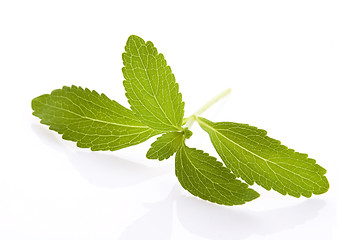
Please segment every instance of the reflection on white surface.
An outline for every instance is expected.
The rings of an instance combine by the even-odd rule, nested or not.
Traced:
[[[77,152],[70,156],[71,162],[74,166],[82,175],[85,178],[91,183],[103,187],[120,187],[131,186],[148,180],[154,177],[158,177],[170,171],[166,167],[158,168],[152,168],[117,157],[94,152],[89,153]]]
[[[38,124],[33,124],[32,129],[47,146],[50,146],[55,149],[66,155],[75,168],[79,171],[84,178],[91,183],[100,187],[118,188],[119,187],[131,186],[148,180],[153,177],[157,177],[169,172],[169,168],[165,167],[152,168],[144,165],[121,158],[115,155],[108,155],[101,152],[94,152],[72,151],[63,145],[64,144],[54,137],[54,135],[42,126]],[[76,150],[75,146],[71,148]]]
[[[169,195],[163,200],[155,203],[148,203],[144,205],[149,211],[143,216],[135,221],[126,228],[119,239],[128,239],[132,240],[138,239],[142,239],[146,236],[150,236],[154,239],[171,239],[172,231],[172,221],[174,214],[174,204],[180,196],[179,192],[177,188],[173,188]]]
[[[127,227],[119,239],[140,239],[148,234],[154,239],[171,239],[172,222],[173,214],[177,218],[186,229],[194,234],[206,239],[234,239],[234,235],[239,239],[245,239],[253,235],[266,235],[293,228],[315,218],[319,212],[325,205],[325,201],[318,199],[308,199],[294,206],[259,212],[220,206],[200,201],[193,197],[188,197],[180,194],[180,189],[175,186],[166,199],[156,203],[146,204],[149,211],[143,216],[135,221]]]
[[[244,239],[253,235],[266,235],[278,232],[292,228],[311,220],[317,216],[320,209],[324,207],[325,203],[323,200],[306,200],[294,206],[265,211],[256,212],[247,210],[227,208],[220,208],[216,206],[200,204],[189,198],[184,198],[177,201],[177,215],[184,226],[190,231],[207,239],[230,239],[236,235],[239,239]]]

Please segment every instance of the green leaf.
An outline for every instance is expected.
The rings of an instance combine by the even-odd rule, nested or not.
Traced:
[[[175,80],[175,78],[163,55],[158,53],[152,42],[146,42],[138,36],[133,35],[129,37],[125,47],[126,52],[122,55],[124,66],[122,70],[125,79],[123,83],[126,91],[126,95],[133,111],[138,119],[146,125],[154,129],[160,130],[164,132],[175,131],[181,130],[182,122],[184,114],[184,102],[182,102],[182,96],[179,92],[179,87]]]
[[[41,123],[49,125],[50,129],[62,134],[64,139],[76,142],[78,147],[86,148],[90,148],[95,151],[100,150],[116,150],[137,144],[143,142],[149,138],[160,133],[146,126],[139,121],[130,110],[111,100],[103,94],[99,95],[97,92],[79,87],[73,86],[55,90],[50,94],[42,95],[32,100],[32,104],[33,114],[41,119]]]
[[[213,144],[218,153],[226,165],[236,176],[241,178],[251,185],[255,182],[268,190],[273,189],[285,195],[286,194],[297,197],[301,195],[310,198],[312,194],[320,194],[324,193],[328,190],[329,186],[327,179],[324,175],[327,170],[316,164],[315,160],[308,158],[307,154],[301,154],[280,144],[280,142],[271,138],[266,135],[266,131],[248,125],[229,122],[219,122],[215,123],[198,116],[197,120],[202,128],[208,133]]]
[[[194,148],[189,148],[183,143],[177,152],[175,162],[175,171],[181,185],[192,194],[210,202],[226,205],[240,205],[259,197],[258,193],[248,187],[248,185],[236,179],[235,175],[231,173],[229,169],[225,168],[222,163],[218,161],[213,157],[202,151]]]
[[[180,132],[171,132],[161,135],[163,136],[158,137],[156,141],[152,143],[151,147],[148,151],[146,155],[148,159],[157,159],[162,160],[167,159],[173,155],[178,149],[182,144],[184,140],[184,138],[189,138],[192,134],[192,132],[186,128],[184,131]]]

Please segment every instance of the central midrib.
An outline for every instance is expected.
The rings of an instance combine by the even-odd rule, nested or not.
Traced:
[[[161,110],[163,114],[170,124],[166,124],[166,125],[180,129],[178,126],[174,126],[172,121],[169,118],[165,112],[163,108],[159,102],[156,96],[152,85],[150,81],[150,77],[146,67],[140,54],[138,50],[137,48],[137,50],[138,54],[143,67],[145,70],[149,84],[150,85],[153,96],[157,104]],[[143,44],[144,47],[147,47],[145,46],[147,45]],[[157,74],[158,78],[159,80],[159,76]]]
[[[216,182],[204,174],[194,165],[190,159],[191,159],[188,155],[185,148],[186,148],[185,144],[182,144],[184,145],[180,147],[184,149],[184,153],[189,162],[197,172],[205,178],[212,182],[214,184],[215,184],[221,188],[225,189],[221,184]],[[225,198],[228,198],[224,195],[220,192],[220,191],[216,190],[219,194]],[[230,191],[232,196],[234,196],[234,195],[233,191]],[[182,166],[183,168],[183,163]]]
[[[262,157],[255,153],[249,150],[235,142],[227,137],[216,129],[206,123],[198,118],[197,117],[197,122],[198,120],[199,124],[202,124],[213,131],[237,146],[256,157],[257,157],[263,160],[268,164],[269,163],[273,164],[279,167],[284,170],[293,174],[300,177],[300,178],[305,179],[312,182],[311,180],[290,170],[274,162]],[[315,183],[318,185],[320,184]],[[272,168],[271,170],[273,171]]]
[[[53,108],[64,111],[68,112],[77,116],[84,119],[91,120],[97,122],[101,122],[101,123],[113,125],[125,127],[138,128],[150,128],[146,126],[141,126],[131,125],[121,124],[113,122],[109,122],[98,119],[96,119],[84,116],[75,112],[69,110],[46,104],[44,105],[46,105]]]

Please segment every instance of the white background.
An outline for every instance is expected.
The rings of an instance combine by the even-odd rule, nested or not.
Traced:
[[[358,239],[360,208],[358,194],[360,187],[360,128],[361,32],[360,1],[285,1],[75,1],[8,1],[0,2],[1,157],[0,164],[0,239],[53,239],[81,240],[86,239],[253,239]],[[152,42],[165,56],[175,75],[186,104],[186,115],[190,114],[215,95],[226,88],[233,88],[233,93],[203,115],[215,121],[232,121],[246,123],[268,130],[269,136],[280,140],[287,146],[308,154],[328,170],[330,189],[327,193],[310,199],[285,196],[253,186],[262,196],[247,205],[229,207],[215,205],[192,196],[181,187],[174,174],[174,158],[162,162],[147,160],[144,155],[154,138],[140,145],[114,152],[94,152],[76,147],[74,143],[62,140],[60,136],[39,123],[39,119],[31,115],[31,99],[66,85],[76,85],[94,89],[129,107],[124,95],[121,54],[127,39],[132,33]],[[194,124],[192,129],[194,133],[188,144],[217,156],[205,134]]]

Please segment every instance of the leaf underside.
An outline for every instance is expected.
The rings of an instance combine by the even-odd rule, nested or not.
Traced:
[[[255,182],[261,186],[268,190],[273,189],[284,195],[288,194],[295,197],[299,197],[302,195],[309,198],[313,194],[320,194],[324,193],[328,190],[329,186],[327,179],[324,175],[327,171],[317,164],[315,160],[308,158],[307,154],[302,154],[295,151],[284,146],[278,141],[266,136],[266,131],[244,124],[228,122],[212,122],[204,118],[198,117],[198,122],[203,129],[208,133],[213,144],[216,150],[226,165],[237,177],[241,177],[246,182],[251,185]]]
[[[165,132],[182,130],[181,126],[184,114],[184,102],[182,102],[182,96],[179,91],[179,87],[171,70],[164,58],[163,54],[158,53],[152,42],[146,42],[140,37],[132,35],[128,39],[125,48],[126,52],[122,55],[124,66],[122,70],[125,79],[123,83],[126,91],[126,95],[131,106],[132,110],[139,120],[149,127]]]
[[[176,175],[184,189],[188,190],[192,194],[208,201],[224,205],[240,205],[259,197],[258,193],[248,187],[248,185],[239,180],[236,179],[235,175],[231,173],[229,169],[225,168],[222,163],[218,161],[213,157],[202,151],[194,148],[189,148],[183,143],[176,153],[175,166]]]
[[[156,141],[152,143],[151,147],[148,151],[146,157],[149,159],[157,159],[162,160],[167,159],[173,155],[178,149],[181,145],[183,141],[184,137],[184,133],[182,132],[171,132],[167,133],[162,135],[163,136],[158,137]]]
[[[103,150],[109,150],[113,151],[141,143],[151,137],[160,133],[146,126],[139,121],[130,110],[111,100],[103,94],[99,95],[97,92],[75,86],[69,87],[65,87],[55,90],[50,94],[45,94],[33,99],[32,104],[33,114],[41,119],[41,123],[49,125],[50,129],[62,134],[64,139],[76,142],[78,147],[85,148],[90,148],[94,151]]]

